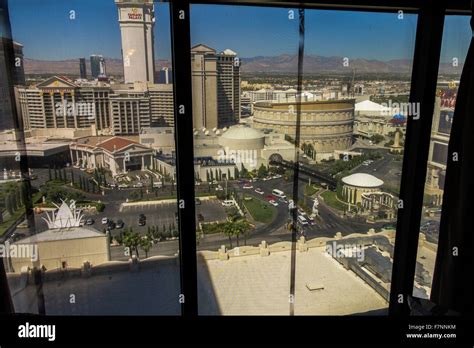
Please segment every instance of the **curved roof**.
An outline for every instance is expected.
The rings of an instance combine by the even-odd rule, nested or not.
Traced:
[[[249,127],[241,126],[233,126],[223,133],[221,137],[227,139],[243,139],[241,140],[258,139],[263,138],[264,136],[261,132],[255,129]]]
[[[381,180],[372,175],[364,173],[356,173],[342,178],[343,183],[353,186],[363,187],[368,188],[373,188],[382,186],[384,182]]]
[[[237,54],[236,52],[232,51],[233,50],[226,48],[228,49],[225,49],[222,53],[222,54],[232,56],[236,56]]]
[[[355,111],[376,111],[380,112],[383,111],[387,111],[390,109],[389,108],[377,103],[373,102],[369,100],[364,100],[364,101],[356,103],[355,106]]]

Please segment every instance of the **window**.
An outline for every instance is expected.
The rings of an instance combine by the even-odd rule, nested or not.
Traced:
[[[420,224],[420,233],[413,295],[422,298],[429,298],[435,265],[441,215],[442,211],[444,184],[448,159],[448,147],[459,81],[470,40],[472,35],[469,22],[470,18],[466,16],[448,15],[445,19],[441,56],[438,75],[437,88],[433,118],[426,180],[425,185],[422,218]]]
[[[0,247],[16,312],[57,315],[320,315],[387,314],[388,305],[399,308],[393,297],[411,292],[412,268],[399,266],[414,266],[415,238],[418,234],[418,214],[423,208],[413,296],[429,298],[436,251],[450,136],[459,80],[470,36],[468,17],[447,15],[428,155],[428,116],[416,125],[408,118],[421,116],[421,105],[409,96],[424,99],[436,85],[425,70],[434,71],[441,30],[428,37],[427,30],[442,26],[435,9],[394,10],[392,3],[375,8],[344,6],[289,8],[278,5],[190,4],[190,14],[178,12],[174,2],[146,0],[84,1],[80,0],[10,1],[12,40],[2,37],[0,57]],[[406,179],[412,168],[424,171],[425,161],[405,161],[428,157],[423,207],[420,190],[409,190],[422,184],[423,174]],[[400,196],[411,199],[406,210]],[[421,144],[420,157],[414,147]]]
[[[300,13],[295,9],[213,5],[192,5],[191,19],[195,175],[197,195],[216,195],[205,203],[217,206],[222,212],[219,219],[204,211],[205,205],[196,206],[198,221],[198,277],[201,314],[262,314],[337,315],[377,311],[383,314],[388,305],[406,122],[408,114],[411,70],[417,16],[413,14],[382,13],[306,10],[304,14],[304,33],[298,33]],[[240,110],[232,107],[240,75]],[[302,86],[298,86],[298,61],[302,58]],[[298,54],[298,42],[304,43],[304,57]],[[228,199],[236,201],[232,208],[225,206]],[[210,13],[217,21],[210,23],[207,19]]]
[[[193,99],[195,194],[201,198],[202,204],[196,205],[197,225],[197,247],[199,315],[238,315],[261,314],[288,315],[290,306],[291,232],[288,228],[290,219],[288,204],[293,194],[293,175],[289,169],[274,163],[283,161],[294,161],[295,149],[291,142],[295,137],[295,94],[297,81],[298,13],[296,9],[233,6],[191,5],[191,48]],[[275,248],[284,251],[273,256]],[[284,120],[279,116],[283,113],[287,116]],[[217,20],[208,21],[209,15]]]
[[[0,154],[1,167],[5,168],[0,183],[1,237],[11,251],[5,261],[9,283],[16,311],[58,315],[181,315],[180,301],[176,185],[174,175],[174,119],[170,45],[169,3],[145,1],[139,6],[126,1],[63,1],[49,0],[41,2],[27,0],[19,2],[9,2],[15,59],[18,63],[14,71],[15,101],[20,127],[2,123]],[[2,122],[16,119],[14,112],[2,113]],[[21,162],[11,155],[17,150],[28,162]],[[6,99],[2,106],[11,108]],[[19,280],[27,278],[26,284]]]

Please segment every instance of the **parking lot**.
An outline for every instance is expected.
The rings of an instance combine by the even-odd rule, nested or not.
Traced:
[[[159,203],[135,205],[126,205],[121,208],[119,204],[108,204],[106,208],[103,212],[94,215],[84,214],[84,221],[88,218],[92,218],[95,222],[91,227],[101,231],[106,227],[100,221],[105,217],[112,221],[116,222],[120,219],[125,223],[124,228],[132,227],[134,232],[146,233],[149,226],[156,226],[161,230],[164,224],[167,228],[174,223],[177,228],[175,214],[177,211],[177,203],[169,201],[165,201]],[[227,216],[224,208],[218,199],[201,199],[201,204],[196,204],[196,215],[200,214],[204,217],[204,222],[219,221],[225,220]],[[46,217],[45,213],[35,215],[35,231],[40,232],[47,230],[47,224],[41,217]],[[146,226],[138,226],[138,219],[140,214],[145,214],[146,218]]]

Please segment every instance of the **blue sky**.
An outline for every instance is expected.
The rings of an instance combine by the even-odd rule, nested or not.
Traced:
[[[117,11],[113,0],[9,0],[13,37],[23,44],[25,56],[29,58],[55,60],[86,57],[93,53],[120,59],[120,32],[117,20]],[[326,56],[338,56],[384,60],[412,58],[417,16],[406,14],[401,21],[395,13],[370,13],[362,12],[306,10],[305,53]],[[298,24],[296,14],[294,20],[287,19],[289,9],[242,6],[204,5],[191,5],[192,44],[204,43],[220,51],[228,47],[237,52],[240,57],[252,57],[262,55],[297,54]],[[442,61],[449,61],[456,55],[463,61],[471,35],[467,16],[446,19]],[[169,4],[157,2],[155,6],[155,54],[157,58],[170,59]],[[69,10],[75,10],[76,20],[69,19]]]

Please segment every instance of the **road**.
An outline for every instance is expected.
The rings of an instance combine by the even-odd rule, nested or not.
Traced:
[[[125,227],[132,227],[134,232],[145,234],[149,226],[157,226],[161,232],[163,225],[167,228],[175,222],[176,203],[170,202],[148,205],[133,206],[121,208],[121,204],[129,197],[131,192],[138,189],[124,190],[106,190],[105,195],[98,194],[84,193],[85,199],[99,200],[106,204],[104,212],[91,215],[85,213],[85,218],[92,217],[95,221],[94,227],[100,231],[106,226],[101,224],[101,218],[106,217],[114,221],[120,219],[125,222]],[[356,232],[366,233],[370,228],[380,228],[382,224],[371,224],[340,216],[319,199],[319,216],[315,225],[306,227],[304,233],[307,238],[324,237],[333,237],[337,231],[345,235]],[[251,232],[246,245],[259,245],[263,239],[270,243],[291,240],[291,232],[285,228],[286,224],[290,219],[287,204],[280,202],[277,211],[276,219],[267,224],[256,223],[256,229]],[[253,189],[242,189],[243,185],[236,182],[228,183],[229,190],[233,189],[263,199],[275,188],[284,191],[289,200],[293,198],[293,182],[282,179],[261,180],[253,183]],[[205,221],[223,221],[226,217],[226,213],[218,200],[202,200],[200,205],[196,205],[196,214],[203,214]],[[228,244],[228,238],[222,234],[216,235],[206,235],[200,239],[198,249],[216,250],[223,244]],[[149,255],[174,255],[178,249],[178,240],[173,240],[159,242],[150,251]],[[304,196],[304,188],[310,178],[301,173],[298,184],[298,199],[306,199],[308,206],[312,206],[313,199]],[[48,176],[47,170],[36,170],[35,174],[39,177],[32,183],[36,186],[47,180]],[[35,227],[36,233],[46,230],[47,226],[40,215],[35,215]],[[112,247],[112,260],[127,259],[123,252],[123,247]],[[147,216],[147,226],[138,226],[138,216],[141,212]],[[160,189],[161,193],[169,195],[171,191],[171,186]],[[255,188],[260,188],[264,191],[264,195],[255,194]],[[201,185],[198,190],[207,190],[207,185]],[[382,171],[385,161],[377,164]],[[119,234],[120,230],[113,230],[112,235]],[[154,194],[143,195],[152,198]]]

